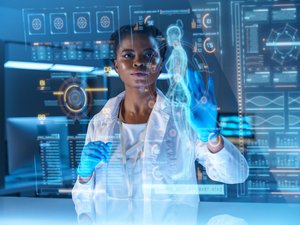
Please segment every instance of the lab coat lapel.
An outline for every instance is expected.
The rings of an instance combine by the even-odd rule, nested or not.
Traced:
[[[125,92],[122,92],[115,98],[107,103],[100,113],[102,113],[100,117],[101,119],[100,123],[103,130],[101,132],[104,134],[102,135],[105,139],[104,142],[113,142],[117,140],[115,139],[119,139],[120,131],[118,123],[118,117],[119,105],[122,100],[124,97]]]
[[[151,219],[152,213],[152,206],[151,202],[152,198],[152,193],[153,175],[154,169],[157,163],[157,157],[161,148],[161,147],[166,130],[169,119],[169,115],[166,110],[166,105],[167,101],[165,96],[157,89],[157,99],[148,121],[145,138],[144,150],[142,158],[143,166],[143,172],[142,176],[143,182],[144,206],[144,217],[145,223]]]
[[[169,116],[168,102],[166,98],[161,92],[162,91],[157,90],[157,99],[148,121],[148,122],[145,139],[145,157],[153,159],[154,156],[158,154],[158,152],[153,150],[159,150],[164,138],[169,119],[170,115]]]
[[[157,166],[157,158],[159,154],[166,130],[170,116],[166,109],[167,109],[167,101],[162,93],[157,89],[157,99],[149,118],[146,132],[145,139],[143,158],[143,175],[144,195],[145,199],[151,199],[152,186],[153,180],[153,174],[155,166]]]

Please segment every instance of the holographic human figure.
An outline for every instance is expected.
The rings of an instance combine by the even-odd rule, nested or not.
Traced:
[[[182,32],[183,24],[181,20],[177,20],[175,24],[171,24],[167,29],[166,33],[167,37],[166,37],[168,46],[172,48],[171,54],[167,60],[165,67],[167,71],[171,76],[169,80],[170,85],[168,91],[166,95],[169,99],[171,103],[171,108],[173,115],[177,114],[185,115],[188,103],[191,102],[190,93],[186,84],[185,77],[187,72],[188,62],[187,54],[185,50],[182,45],[183,31]],[[175,120],[174,123],[177,129],[183,132],[179,135],[183,138],[192,136],[192,131],[187,120]],[[193,162],[191,152],[185,152],[184,159],[185,163],[182,172],[177,174],[173,179],[179,179],[182,177],[187,177],[190,175],[188,169]]]
[[[166,63],[166,68],[167,72],[171,75],[170,80],[169,78],[170,85],[169,89],[166,95],[175,103],[186,102],[188,97],[189,97],[188,93],[187,88],[183,79],[186,73],[188,64],[187,56],[186,52],[182,46],[182,41],[183,33],[182,31],[183,25],[181,20],[177,20],[176,23],[169,26],[166,33],[167,35],[167,44],[173,49]]]
[[[169,73],[173,74],[174,76],[175,81],[179,82],[184,75],[186,71],[187,67],[187,55],[183,47],[182,48],[181,40],[183,36],[182,29],[182,22],[181,20],[177,20],[176,24],[173,24],[168,27],[167,32],[167,42],[168,46],[173,47],[172,52],[168,59],[166,63],[166,67]]]
[[[166,69],[171,76],[169,80],[170,84],[168,91],[166,95],[169,99],[171,103],[171,108],[174,118],[176,113],[182,116],[179,118],[187,118],[185,119],[174,121],[176,128],[181,131],[181,137],[185,138],[186,137],[192,136],[193,130],[196,131],[198,138],[205,142],[209,141],[218,144],[220,140],[214,140],[218,133],[217,134],[215,127],[216,126],[217,110],[216,100],[214,94],[214,85],[211,77],[208,78],[208,84],[206,89],[202,75],[199,71],[191,71],[188,67],[188,59],[187,54],[182,45],[183,32],[182,31],[183,25],[181,20],[177,20],[175,24],[170,25],[167,30],[167,43],[172,49],[171,53],[166,63]],[[182,173],[178,174],[176,178],[185,177],[189,176],[187,168],[192,164],[190,152],[187,152],[184,157],[186,168],[183,168]]]
[[[179,121],[175,121],[176,128],[182,131],[187,136],[191,135],[191,128],[195,131],[200,139],[205,142],[210,141],[217,135],[216,130],[217,106],[214,91],[214,83],[211,76],[208,77],[206,86],[200,71],[193,71],[188,68],[188,59],[187,54],[182,45],[183,34],[182,30],[183,24],[181,20],[177,20],[176,24],[172,24],[168,27],[166,32],[167,36],[167,43],[172,49],[171,53],[166,63],[166,69],[171,76],[169,80],[170,85],[166,96],[170,99],[173,113],[181,113],[182,115],[186,115],[186,120]]]

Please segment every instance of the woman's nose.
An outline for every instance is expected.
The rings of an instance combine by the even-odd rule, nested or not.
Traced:
[[[135,61],[133,64],[133,66],[137,68],[137,67],[141,67],[145,65],[146,64],[141,61]]]

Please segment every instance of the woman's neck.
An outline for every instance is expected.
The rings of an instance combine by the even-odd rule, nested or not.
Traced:
[[[156,101],[156,89],[152,88],[145,88],[141,89],[131,88],[126,88],[125,91],[125,96],[124,100],[121,104],[121,114],[123,121],[123,122],[131,124],[147,123],[153,107]]]

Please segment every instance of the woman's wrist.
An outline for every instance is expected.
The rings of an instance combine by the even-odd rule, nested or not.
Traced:
[[[80,184],[85,184],[89,182],[92,176],[87,177],[83,177],[79,176],[78,179]]]

